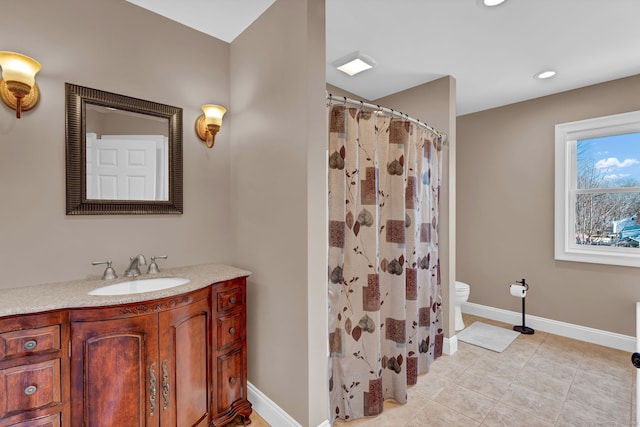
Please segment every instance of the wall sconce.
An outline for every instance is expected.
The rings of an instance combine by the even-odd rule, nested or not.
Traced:
[[[205,143],[208,148],[212,148],[214,144],[216,134],[220,129],[222,122],[222,118],[227,111],[223,106],[208,104],[202,106],[203,114],[198,117],[195,128],[198,136]]]
[[[10,108],[16,110],[16,117],[20,119],[22,111],[27,111],[33,108],[37,103],[39,99],[39,90],[35,80],[35,75],[41,68],[41,64],[37,61],[27,56],[18,53],[6,51],[0,51],[0,66],[2,69],[2,78],[0,81],[0,97],[5,104]]]

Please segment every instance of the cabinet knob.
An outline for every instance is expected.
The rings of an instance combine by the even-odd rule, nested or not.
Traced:
[[[32,395],[37,391],[37,387],[33,385],[29,386],[24,389],[24,394],[28,396]]]
[[[28,351],[30,351],[36,348],[37,344],[38,343],[34,340],[30,340],[24,343],[24,349]]]
[[[231,377],[229,380],[229,383],[233,385],[234,384],[235,384],[237,380],[236,379],[235,377]]]
[[[232,326],[229,330],[229,334],[234,335],[236,333],[236,329],[233,327]]]
[[[236,298],[234,297],[230,297],[229,300],[231,304],[235,304],[236,302]]]

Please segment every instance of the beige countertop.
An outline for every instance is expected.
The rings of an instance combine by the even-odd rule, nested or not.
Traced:
[[[0,316],[34,313],[58,309],[105,306],[152,300],[182,294],[202,288],[214,283],[250,275],[249,271],[222,264],[203,264],[192,266],[163,269],[158,275],[143,274],[136,279],[145,279],[159,277],[182,277],[190,279],[188,283],[171,288],[157,291],[134,294],[107,296],[93,296],[88,294],[91,290],[101,287],[133,279],[128,277],[119,277],[113,280],[80,280],[0,290]]]

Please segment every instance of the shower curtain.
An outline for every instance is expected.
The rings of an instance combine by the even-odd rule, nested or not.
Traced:
[[[378,111],[368,111],[361,107],[352,108],[345,105],[329,104],[329,196],[329,262],[328,281],[330,369],[329,375],[330,407],[332,422],[339,418],[348,420],[380,414],[383,410],[383,400],[389,398],[405,404],[407,398],[407,386],[416,383],[418,375],[427,372],[431,363],[442,354],[443,335],[438,240],[438,206],[441,175],[441,139],[432,131],[411,121]]]

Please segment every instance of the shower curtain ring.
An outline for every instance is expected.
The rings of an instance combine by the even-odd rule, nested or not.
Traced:
[[[346,108],[347,101],[347,97],[345,97],[347,96],[343,97],[344,101],[344,105]]]

